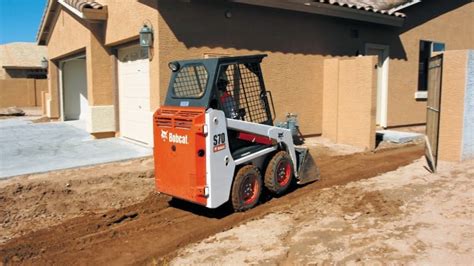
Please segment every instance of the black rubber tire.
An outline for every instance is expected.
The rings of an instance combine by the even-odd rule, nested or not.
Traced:
[[[239,169],[239,170],[235,176],[231,192],[231,201],[234,211],[239,212],[245,211],[254,207],[258,202],[261,194],[262,188],[262,177],[260,172],[257,167],[252,165],[248,165]],[[254,186],[252,189],[252,194],[251,198],[246,200],[245,196],[245,190],[250,182]]]
[[[285,151],[279,151],[273,156],[266,167],[264,180],[265,186],[270,192],[276,195],[280,195],[286,192],[290,186],[293,180],[294,172],[292,161],[290,155]],[[285,172],[283,178],[279,181],[279,176],[281,169],[278,169],[284,165]]]

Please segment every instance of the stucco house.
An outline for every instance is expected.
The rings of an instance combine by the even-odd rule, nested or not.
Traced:
[[[40,46],[35,43],[21,42],[16,42],[0,45],[0,108],[9,107],[42,107],[42,96],[47,89],[47,70],[45,66],[47,54],[47,48],[44,46]]]
[[[377,101],[376,114],[377,124],[382,127],[392,127],[421,124],[425,123],[426,93],[426,60],[437,51],[474,48],[474,3],[470,0],[437,1],[433,0],[389,1],[319,0],[130,0],[126,1],[110,0],[48,0],[37,39],[39,45],[47,45],[49,65],[49,92],[46,98],[46,112],[49,117],[67,120],[76,119],[85,120],[89,132],[97,137],[123,136],[152,146],[152,114],[162,103],[166,94],[170,73],[168,62],[179,59],[263,53],[269,54],[262,65],[267,89],[272,91],[278,118],[282,120],[288,111],[299,114],[301,132],[305,135],[320,135],[323,131],[323,64],[325,59],[336,57],[344,58],[366,55],[378,55]],[[140,48],[139,32],[145,25],[153,30],[153,42],[150,48]]]
[[[35,43],[21,42],[14,42],[16,43],[11,43],[0,45],[0,79],[30,78],[35,78],[37,79],[46,78],[46,69],[41,64],[41,60],[47,56],[47,48],[43,46],[40,46]]]

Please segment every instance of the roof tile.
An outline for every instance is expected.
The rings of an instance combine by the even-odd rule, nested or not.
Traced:
[[[411,1],[403,0],[387,0],[383,1],[365,0],[313,0],[313,2],[324,3],[344,7],[356,9],[370,12],[394,16],[399,17],[405,17],[405,14],[399,12],[395,12],[391,11],[393,7]]]
[[[64,0],[65,3],[78,10],[78,11],[83,12],[84,9],[102,9],[103,7],[104,6],[95,1],[81,0]]]

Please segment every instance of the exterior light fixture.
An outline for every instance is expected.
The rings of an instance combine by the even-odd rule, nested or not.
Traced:
[[[170,69],[171,70],[174,72],[178,71],[180,68],[180,64],[177,62],[170,62],[168,65],[168,66]]]
[[[140,46],[146,48],[148,48],[152,46],[153,40],[153,30],[148,25],[144,24],[140,31],[139,35],[140,39]]]
[[[41,68],[46,69],[48,68],[48,60],[44,57],[43,57],[40,62]]]

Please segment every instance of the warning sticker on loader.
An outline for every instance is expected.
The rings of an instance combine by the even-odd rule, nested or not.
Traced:
[[[217,134],[213,136],[213,152],[217,152],[225,149],[226,148],[225,139],[225,133],[220,133],[222,134]]]

